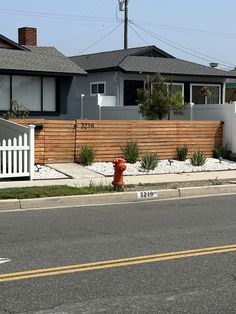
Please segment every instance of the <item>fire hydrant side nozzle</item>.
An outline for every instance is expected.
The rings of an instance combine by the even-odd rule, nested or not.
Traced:
[[[118,190],[123,191],[124,189],[123,173],[126,169],[127,168],[125,162],[126,164],[126,160],[123,158],[115,158],[117,159],[113,159],[112,163],[115,165],[113,165],[114,169],[114,177],[112,183],[114,187],[114,191]]]

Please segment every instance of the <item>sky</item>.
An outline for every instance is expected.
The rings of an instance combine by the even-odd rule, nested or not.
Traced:
[[[129,22],[129,34],[128,44],[129,48],[150,45],[154,45],[174,56],[185,60],[207,65],[211,62],[219,63],[219,68],[227,70],[232,69],[236,66],[236,0],[230,0],[181,0],[129,0],[128,8]],[[27,0],[7,0],[0,3],[0,18],[1,34],[17,42],[18,41],[17,28],[25,26],[36,27],[38,32],[38,46],[53,46],[66,55],[71,56],[119,49],[123,49],[123,23],[124,13],[119,11],[118,0],[41,0],[37,1]]]

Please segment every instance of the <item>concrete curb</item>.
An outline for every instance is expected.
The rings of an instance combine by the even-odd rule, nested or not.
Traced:
[[[191,187],[182,188],[178,188],[180,197],[198,196],[205,195],[212,195],[228,193],[236,193],[236,185],[216,185],[214,186],[204,186],[191,188]]]
[[[11,200],[0,200],[0,210],[13,210],[43,208],[53,208],[58,207],[92,205],[96,205],[110,203],[137,202],[141,200],[160,199],[171,199],[175,198],[184,197],[211,195],[223,194],[232,193],[230,194],[236,193],[236,185],[220,185],[218,186],[210,186],[192,187],[172,189],[161,190],[157,190],[157,197],[153,198],[148,198],[138,199],[136,191],[132,192],[106,193],[101,194],[97,194],[69,196],[55,197],[32,199],[25,199],[19,200],[15,199]]]

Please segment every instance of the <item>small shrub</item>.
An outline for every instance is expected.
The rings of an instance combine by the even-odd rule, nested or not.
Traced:
[[[125,146],[122,148],[121,148],[123,152],[125,158],[127,162],[132,164],[136,163],[140,155],[140,149],[137,141],[135,140],[133,141],[127,142]]]
[[[146,153],[146,154],[142,156],[141,160],[140,164],[141,162],[141,167],[146,170],[154,170],[157,165],[159,161],[159,158],[157,154],[155,153]]]
[[[221,145],[217,145],[212,148],[212,157],[214,158],[218,158],[222,157],[224,159],[229,159],[230,157],[231,151],[228,144],[224,145],[226,146]]]
[[[200,149],[195,149],[195,150],[190,160],[192,165],[195,166],[200,166],[204,165],[207,159],[207,158]]]
[[[29,116],[29,112],[26,108],[22,103],[17,101],[18,100],[13,99],[12,101],[11,99],[11,107],[10,111],[6,112],[3,116],[7,119],[27,119]]]
[[[178,146],[176,149],[176,159],[180,161],[185,161],[187,157],[188,153],[188,149],[189,149],[187,145],[181,145],[183,146]]]
[[[83,166],[91,165],[94,161],[96,156],[96,152],[94,148],[90,146],[85,145],[81,147],[79,153],[79,160],[80,164],[85,165]]]

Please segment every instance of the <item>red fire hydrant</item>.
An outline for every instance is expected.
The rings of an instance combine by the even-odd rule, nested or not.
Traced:
[[[114,191],[118,190],[116,189],[123,191],[124,189],[123,173],[126,169],[126,163],[125,165],[126,160],[122,158],[117,158],[112,161],[114,169],[114,177],[112,183],[114,187]]]

